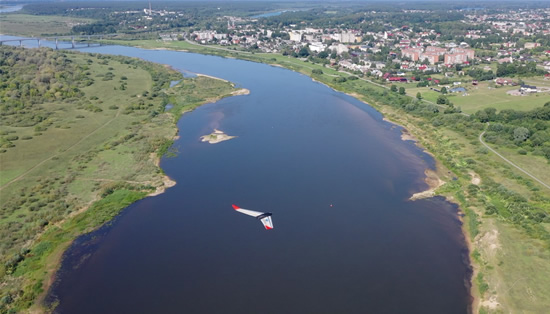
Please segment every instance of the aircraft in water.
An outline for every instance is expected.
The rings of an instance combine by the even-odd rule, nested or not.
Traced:
[[[256,218],[259,219],[267,230],[273,229],[273,225],[271,217],[273,213],[265,213],[244,209],[239,207],[233,204],[233,208],[237,211],[242,213]]]

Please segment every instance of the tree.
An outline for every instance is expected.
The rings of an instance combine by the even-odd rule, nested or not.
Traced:
[[[390,91],[391,90],[393,92],[397,92],[398,90],[396,85],[391,85]]]
[[[422,96],[420,92],[419,91],[416,95],[416,98],[419,100],[423,99],[422,98]]]
[[[436,102],[438,104],[445,104],[446,102],[446,97],[442,95],[439,95]]]
[[[401,95],[405,95],[406,94],[405,89],[404,87],[399,87],[399,94]]]
[[[442,87],[441,92],[443,94],[447,94],[448,92],[446,87]]]
[[[301,57],[306,57],[310,55],[309,49],[306,47],[302,47],[298,53],[298,56]]]
[[[518,143],[525,141],[529,136],[530,133],[528,129],[524,127],[518,127],[514,129],[513,134],[514,141]]]

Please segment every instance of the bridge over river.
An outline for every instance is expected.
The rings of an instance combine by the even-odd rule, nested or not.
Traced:
[[[64,43],[67,43],[71,45],[70,49],[80,48],[84,45],[89,47],[93,45],[101,46],[101,39],[107,38],[115,36],[117,34],[101,34],[97,35],[76,35],[58,36],[36,37],[30,37],[11,39],[6,39],[0,40],[0,45],[11,42],[19,42],[19,46],[23,47],[23,42],[28,41],[36,41],[39,48],[42,41],[46,41],[55,42],[55,49],[59,49],[60,45]],[[69,48],[64,47],[65,50]]]

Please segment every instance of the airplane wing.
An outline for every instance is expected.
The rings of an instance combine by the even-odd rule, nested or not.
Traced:
[[[256,218],[259,219],[267,230],[273,229],[273,223],[271,217],[272,213],[266,213],[254,211],[246,209],[243,209],[235,205],[232,205],[235,210],[242,213]]]
[[[235,210],[242,213],[253,217],[257,217],[263,214],[265,213],[250,210],[246,209],[243,209],[235,205],[232,205]]]

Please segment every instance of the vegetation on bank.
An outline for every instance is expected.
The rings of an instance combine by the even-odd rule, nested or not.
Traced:
[[[0,17],[1,32],[5,34],[34,37],[57,35],[65,35],[70,33],[75,25],[86,25],[94,22],[93,19],[73,17],[63,16],[40,16],[28,14],[23,14],[13,13],[11,14],[1,14]]]
[[[175,122],[181,113],[202,104],[231,94],[235,90],[231,83],[205,77],[183,78],[181,74],[164,66],[132,58],[52,50],[47,48],[29,49],[1,46],[0,51],[0,137],[1,150],[0,157],[0,286],[0,312],[24,310],[37,301],[45,288],[43,281],[55,271],[62,252],[76,236],[90,231],[109,220],[130,203],[164,187],[162,171],[155,163],[159,156],[167,152],[177,131]],[[165,110],[167,104],[176,104],[171,110]],[[180,81],[173,87],[169,88],[171,81]]]

